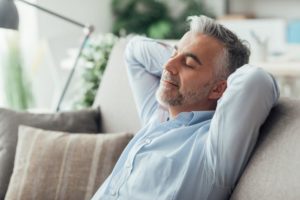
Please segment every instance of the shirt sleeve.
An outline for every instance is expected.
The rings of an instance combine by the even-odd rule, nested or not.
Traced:
[[[162,72],[163,64],[168,60],[171,55],[172,50],[171,46],[165,44],[152,39],[139,36],[134,37],[128,42],[125,53],[125,60],[127,65],[127,69],[129,80],[137,107],[139,115],[144,125],[149,119],[154,112],[158,105],[155,96],[156,91],[159,85],[160,79]]]
[[[215,114],[212,120],[206,145],[207,154],[210,159],[211,163],[215,168],[215,173],[216,183],[222,186],[233,186],[237,180],[245,166],[253,149],[258,137],[260,127],[264,122],[268,115],[271,109],[276,103],[279,97],[279,92],[276,82],[272,76],[260,68],[248,65],[245,65],[229,76],[228,81],[228,86],[222,97],[219,99]]]

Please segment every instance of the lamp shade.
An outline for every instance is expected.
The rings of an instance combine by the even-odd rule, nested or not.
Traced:
[[[0,0],[0,28],[5,28],[9,29],[18,30],[19,20],[18,12],[13,0]]]

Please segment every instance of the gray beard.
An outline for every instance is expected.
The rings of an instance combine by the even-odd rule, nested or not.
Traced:
[[[166,98],[166,96],[164,96],[163,91],[161,88],[161,86],[159,86],[158,90],[156,92],[156,98],[159,104],[162,105],[162,106],[167,108],[169,106],[177,106],[182,105],[182,103],[184,98],[180,92],[176,98]]]
[[[166,94],[163,88],[164,87],[160,85],[157,91],[156,92],[156,98],[159,104],[167,108],[170,106],[180,106],[184,105],[193,104],[201,101],[205,99],[208,95],[210,91],[211,87],[212,84],[210,84],[208,83],[201,88],[201,90],[193,91],[188,91],[184,94],[180,93],[180,91],[177,92],[177,95],[169,96]]]

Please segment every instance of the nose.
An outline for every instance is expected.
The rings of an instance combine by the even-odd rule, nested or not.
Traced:
[[[180,59],[178,55],[173,57],[172,57],[165,63],[164,68],[166,70],[173,75],[176,75],[178,73],[180,61],[179,59]]]

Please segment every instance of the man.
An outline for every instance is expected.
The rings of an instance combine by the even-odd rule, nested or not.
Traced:
[[[129,42],[126,51],[126,57],[130,81],[139,113],[143,123],[143,127],[130,142],[120,157],[113,171],[95,195],[92,200],[122,199],[127,200],[185,200],[224,199],[228,198],[250,155],[258,136],[259,129],[272,107],[277,101],[279,95],[274,79],[261,69],[250,65],[245,65],[249,59],[249,50],[233,33],[206,16],[195,17],[189,17],[190,23],[190,30],[181,39],[174,49],[169,46],[151,39],[140,37],[136,37]]]

